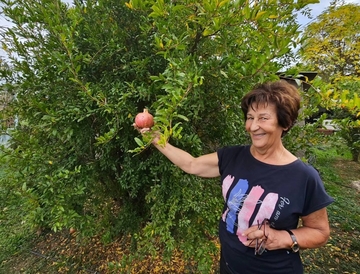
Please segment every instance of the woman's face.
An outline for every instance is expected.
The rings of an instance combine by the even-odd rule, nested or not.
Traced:
[[[254,104],[248,110],[246,122],[245,126],[246,130],[250,135],[252,142],[253,146],[260,149],[267,149],[275,144],[276,146],[281,140],[281,136],[284,129],[279,126],[276,112],[276,108],[274,104],[270,103],[266,105],[262,104],[258,105]]]

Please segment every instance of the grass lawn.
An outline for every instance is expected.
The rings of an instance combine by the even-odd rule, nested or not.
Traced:
[[[344,273],[360,273],[360,175],[360,163],[350,162],[351,156],[349,153],[338,154],[335,148],[325,147],[316,150],[316,161],[314,166],[318,168],[329,194],[335,198],[335,202],[328,207],[328,211],[331,230],[331,236],[326,246],[319,249],[309,250],[305,250],[301,253],[305,265],[306,273],[313,274]]]
[[[12,207],[0,199],[0,273],[118,273],[118,265],[125,262],[121,262],[122,255],[129,253],[130,240],[126,238],[119,239],[107,245],[103,244],[100,238],[95,237],[80,245],[76,233],[70,235],[69,231],[49,232],[38,235],[30,230],[22,220],[21,213],[21,199],[13,202]],[[360,202],[359,197],[360,191],[354,182],[360,181],[360,163],[351,162],[349,153],[339,154],[333,147],[320,147],[314,150],[316,160],[313,165],[319,170],[329,194],[336,199],[328,208],[330,223],[332,231],[330,240],[326,246],[318,249],[301,251],[302,256],[305,267],[305,273],[310,274],[347,273],[360,273]],[[133,273],[195,273],[190,262],[185,263],[181,258],[181,254],[174,254],[172,261],[168,264],[163,263],[160,258],[145,258],[141,261],[132,264]],[[0,186],[0,192],[2,200],[9,194]],[[215,263],[218,258],[214,258]]]

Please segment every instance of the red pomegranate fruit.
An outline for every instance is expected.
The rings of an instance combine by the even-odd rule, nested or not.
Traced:
[[[154,121],[153,116],[149,113],[147,109],[144,109],[142,113],[138,113],[135,118],[135,123],[138,128],[150,128],[154,125]]]

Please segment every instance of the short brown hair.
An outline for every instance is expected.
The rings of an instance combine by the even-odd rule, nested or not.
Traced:
[[[241,103],[241,107],[245,117],[245,121],[249,109],[254,103],[256,107],[262,104],[268,105],[270,103],[275,104],[278,122],[278,124],[282,127],[287,129],[283,133],[283,135],[292,128],[295,123],[298,116],[299,111],[300,107],[300,94],[297,88],[290,84],[284,80],[281,80],[273,82],[269,82],[255,86],[252,90],[243,97]]]

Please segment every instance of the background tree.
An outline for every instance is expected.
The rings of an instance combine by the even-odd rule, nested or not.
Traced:
[[[359,99],[358,94],[359,90],[360,68],[360,6],[356,4],[345,4],[341,1],[334,1],[318,18],[305,29],[304,35],[308,37],[307,41],[303,48],[302,57],[303,64],[306,68],[319,71],[320,79],[315,82],[316,91],[313,95],[319,98],[319,105],[333,112],[330,118],[334,118],[340,129],[340,135],[344,138],[352,152],[353,161],[358,161],[360,152],[360,123],[359,119],[360,113]]]
[[[8,115],[8,110],[10,101],[13,100],[13,94],[9,93],[6,87],[0,87],[0,139],[0,143],[5,143],[8,138],[7,133],[8,135],[8,129],[13,127],[14,125],[14,117]],[[9,70],[9,66],[8,65],[4,59],[0,57],[0,71],[4,71]],[[0,84],[4,83],[3,77],[4,76],[0,74]]]
[[[329,111],[324,115],[333,120],[339,130],[336,134],[344,139],[352,155],[352,160],[358,163],[360,152],[360,101],[358,93],[360,86],[360,78],[358,77],[346,76],[348,77],[335,78],[333,83],[326,83],[320,78],[316,79],[313,84],[314,89],[310,91],[309,95],[311,96],[313,101],[317,102],[317,105]],[[322,120],[326,118],[324,116]]]
[[[308,68],[318,71],[320,76],[327,82],[331,81],[332,77],[345,76],[349,75],[360,76],[360,68],[359,64],[360,58],[360,39],[359,35],[360,29],[360,6],[357,4],[341,4],[341,1],[334,1],[315,21],[307,26],[303,34],[308,37],[303,48],[302,58]]]
[[[239,100],[255,83],[277,78],[276,72],[282,69],[290,53],[290,48],[300,41],[299,28],[292,11],[301,10],[311,1],[174,1],[120,1],[116,0],[86,1],[74,1],[74,7],[69,7],[60,1],[38,0],[1,1],[4,13],[15,25],[1,32],[3,48],[7,51],[12,68],[4,71],[6,88],[17,95],[11,109],[19,118],[19,123],[12,135],[9,149],[3,151],[8,155],[7,174],[2,184],[13,190],[10,195],[26,197],[21,210],[27,213],[27,221],[37,227],[57,230],[74,226],[84,236],[101,233],[104,242],[123,234],[130,234],[133,245],[139,252],[171,254],[174,249],[180,249],[186,258],[195,259],[199,270],[207,273],[211,264],[211,255],[219,252],[214,242],[209,241],[216,233],[222,204],[220,186],[217,181],[205,180],[186,175],[146,143],[132,127],[134,116],[146,107],[155,115],[156,128],[161,131],[163,141],[171,137],[173,143],[195,155],[213,151],[220,146],[246,142]]]

